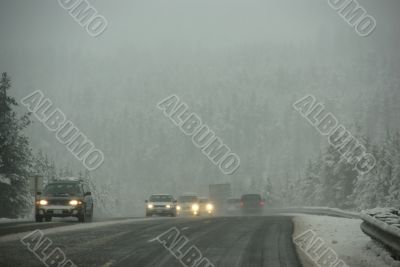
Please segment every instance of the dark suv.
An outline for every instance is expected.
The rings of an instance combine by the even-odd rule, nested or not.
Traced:
[[[42,193],[38,192],[38,198],[35,204],[36,205],[35,214],[35,218],[37,222],[42,222],[44,218],[47,221],[51,221],[53,217],[77,217],[80,223],[81,222],[91,221],[93,216],[93,200],[87,184],[76,178],[77,179],[60,180],[52,182],[47,185]]]
[[[241,196],[240,207],[241,207],[242,213],[262,213],[265,204],[265,200],[259,195],[261,194],[246,194]]]

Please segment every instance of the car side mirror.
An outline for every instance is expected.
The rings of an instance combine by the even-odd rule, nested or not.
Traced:
[[[148,203],[148,200],[145,200],[145,203]]]
[[[42,193],[40,192],[35,193],[38,195],[42,195]]]
[[[91,192],[87,192],[83,195],[86,196],[91,196]]]

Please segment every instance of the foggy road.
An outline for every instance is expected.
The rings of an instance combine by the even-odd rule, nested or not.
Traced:
[[[73,222],[60,222],[39,224],[35,223],[23,223],[12,228],[15,233],[19,227],[23,231],[32,231],[40,227],[60,227],[48,233],[44,229],[44,234],[53,242],[52,247],[59,247],[72,262],[78,266],[186,266],[174,257],[170,251],[161,244],[159,236],[174,227],[190,242],[186,244],[196,246],[204,258],[205,257],[215,266],[267,266],[272,267],[285,266],[289,267],[300,266],[292,241],[293,226],[291,217],[270,216],[244,217],[174,218],[160,218],[138,219],[106,222],[108,225],[84,224],[77,224]],[[20,237],[9,240],[5,240],[3,235],[0,239],[0,266],[46,266],[19,241]],[[64,226],[68,224],[78,228],[72,230],[64,231]],[[0,232],[4,233],[4,227],[12,227],[8,224],[0,226]],[[185,245],[181,250],[185,251]]]

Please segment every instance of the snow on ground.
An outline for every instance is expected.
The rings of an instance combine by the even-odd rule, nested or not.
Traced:
[[[0,218],[0,224],[5,223],[23,222],[28,222],[33,220],[33,218],[29,217],[25,217],[27,218],[19,218],[15,219],[5,218]]]
[[[339,258],[343,260],[349,267],[390,267],[397,266],[398,262],[393,262],[389,254],[377,245],[366,235],[361,231],[360,226],[362,220],[358,219],[351,219],[325,216],[309,215],[298,215],[294,218],[295,228],[294,238],[308,230],[314,231],[318,236],[324,240],[328,247],[332,248],[337,253]],[[307,259],[307,256],[298,249],[300,257],[304,264],[304,266],[317,266]]]
[[[146,221],[154,220],[154,218],[134,218],[130,219],[124,219],[108,221],[101,222],[83,223],[74,224],[66,226],[44,229],[41,230],[45,235],[63,233],[74,231],[87,230],[99,227],[104,227],[113,225],[118,224],[128,224],[141,222]],[[0,238],[0,242],[16,241],[21,239],[28,234],[34,231],[28,231],[24,232],[13,234],[2,236]],[[171,220],[175,219],[166,217],[164,218],[157,218],[157,220]]]

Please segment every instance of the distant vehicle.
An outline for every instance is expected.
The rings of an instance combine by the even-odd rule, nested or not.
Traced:
[[[237,214],[240,210],[240,204],[241,200],[238,198],[229,198],[227,201],[226,210],[228,214]]]
[[[240,205],[242,212],[243,213],[262,213],[265,204],[265,200],[262,198],[260,194],[243,194],[240,201]]]
[[[149,217],[155,215],[167,215],[175,217],[177,214],[177,202],[172,195],[166,194],[155,194],[150,196],[149,200],[146,200],[146,217]]]
[[[209,197],[210,201],[212,201],[218,211],[225,211],[226,209],[226,201],[231,197],[232,193],[231,184],[227,183],[225,184],[210,184],[209,187]]]
[[[205,198],[199,198],[199,213],[202,214],[207,214],[211,215],[215,214],[215,209],[213,204],[209,199]]]
[[[178,200],[178,214],[181,215],[194,215],[199,216],[200,212],[199,197],[195,194],[187,194],[180,196]]]
[[[62,179],[49,183],[44,189],[43,193],[38,192],[38,198],[35,204],[36,207],[35,212],[35,218],[36,222],[42,222],[44,218],[46,221],[51,221],[53,217],[77,217],[80,222],[84,222],[91,221],[93,217],[93,210],[94,208],[92,195],[87,184],[77,178],[69,178],[64,180]]]

